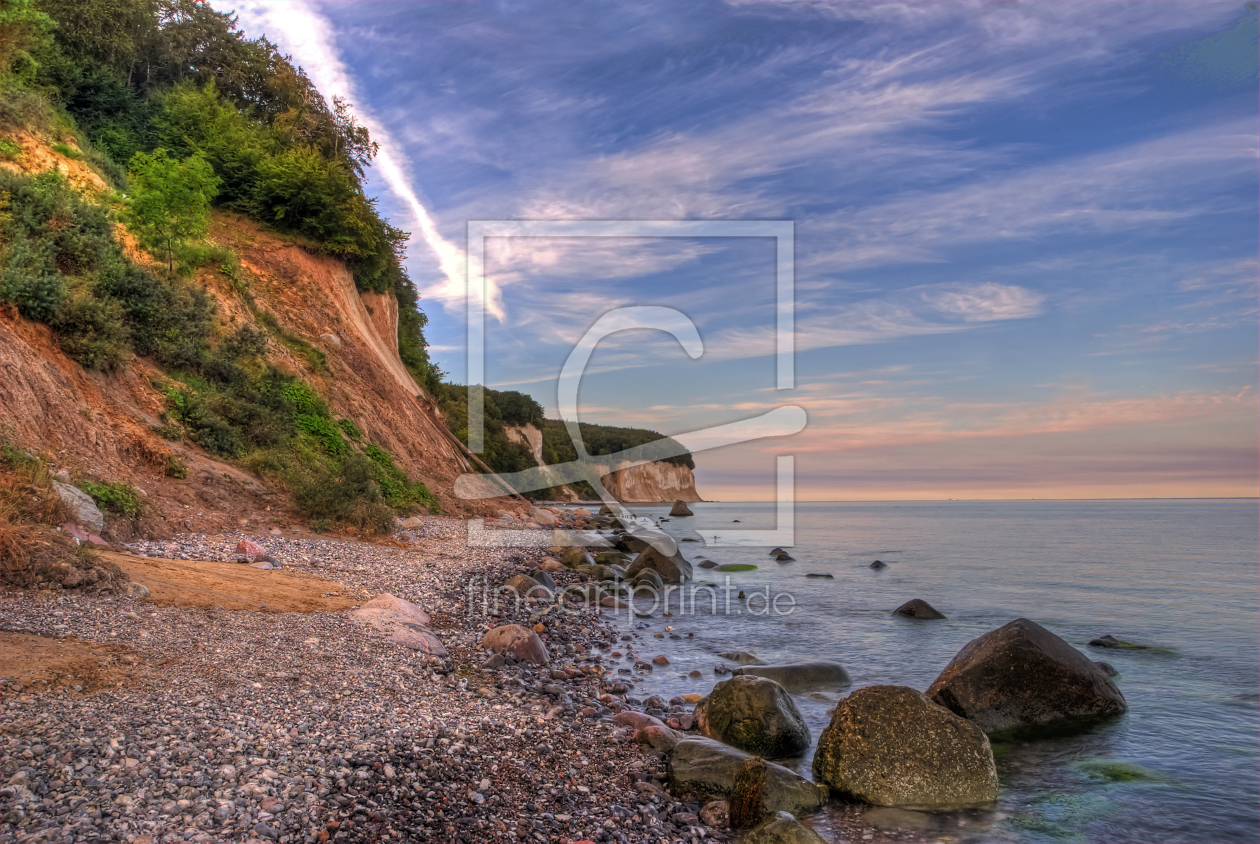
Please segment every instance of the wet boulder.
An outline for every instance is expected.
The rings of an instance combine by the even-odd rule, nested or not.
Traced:
[[[669,515],[672,517],[686,517],[694,515],[685,502],[680,499],[676,499],[671,508]]]
[[[731,795],[737,775],[754,756],[719,741],[690,735],[675,745],[669,758],[668,773],[672,793],[679,794],[687,793],[705,797],[727,798]],[[784,811],[799,815],[820,810],[826,801],[827,791],[786,768],[767,762],[766,777],[761,792],[761,804],[764,815]]]
[[[537,580],[528,575],[518,574],[504,582],[502,589],[510,595],[515,595],[523,598],[532,596],[541,598],[550,596],[550,590]]]
[[[870,804],[924,810],[945,810],[987,805],[997,800],[998,779],[989,739],[977,725],[936,704],[916,690],[903,686],[879,685],[860,689],[838,702],[831,721],[821,735],[813,763],[815,779],[840,792]]]
[[[744,667],[734,669],[732,673],[737,676],[755,676],[773,680],[789,691],[795,692],[845,686],[851,683],[851,676],[839,663],[820,660],[804,660],[793,663],[779,664],[744,664]]]
[[[696,726],[700,733],[751,753],[770,758],[791,756],[807,751],[811,742],[811,734],[792,698],[782,686],[770,679],[752,676],[736,676],[718,683],[695,708]]]
[[[910,600],[891,612],[895,615],[907,618],[929,620],[946,619],[946,616],[938,611],[925,601],[918,599]]]
[[[816,832],[803,824],[789,813],[780,812],[762,822],[743,837],[743,844],[826,844],[825,839],[821,838]]]
[[[482,640],[482,645],[485,650],[515,657],[519,661],[526,661],[538,664],[548,664],[549,655],[545,645],[535,632],[519,625],[508,624],[496,627],[486,632]]]
[[[989,735],[1037,736],[1070,733],[1124,713],[1128,708],[1124,697],[1107,673],[1074,647],[1039,624],[1021,617],[968,643],[945,668],[926,692],[932,700],[979,725]]]
[[[879,569],[883,569],[887,567],[887,564],[877,559],[870,564],[869,568],[878,570]]]
[[[676,550],[668,557],[653,546],[649,546],[636,558],[626,571],[626,576],[632,579],[643,570],[648,569],[654,570],[665,584],[678,584],[693,578],[693,569],[691,563],[685,559],[681,553]]]

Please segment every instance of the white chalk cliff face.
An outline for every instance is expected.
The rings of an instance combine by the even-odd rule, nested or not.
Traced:
[[[689,502],[703,501],[695,488],[695,479],[692,470],[686,466],[663,462],[658,462],[628,467],[624,461],[615,465],[604,465],[601,469],[602,480],[606,488],[618,501],[630,503],[669,501],[680,499]],[[542,465],[542,432],[532,424],[518,427],[505,426],[506,434],[510,441],[529,444],[537,465]]]

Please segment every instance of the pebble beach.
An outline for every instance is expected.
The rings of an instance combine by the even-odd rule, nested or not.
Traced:
[[[729,840],[728,833],[700,822],[701,804],[677,801],[664,790],[662,762],[635,749],[632,728],[613,722],[613,714],[635,703],[602,654],[624,634],[595,609],[506,608],[494,619],[469,610],[471,581],[498,583],[537,566],[542,549],[469,548],[460,519],[425,516],[404,542],[374,543],[291,535],[253,536],[283,570],[266,575],[326,578],[321,596],[353,605],[386,592],[426,609],[448,655],[438,656],[408,649],[338,612],[269,612],[20,590],[5,594],[0,620],[10,655],[31,642],[68,642],[70,652],[92,657],[91,665],[33,679],[8,676],[0,687],[0,842],[279,842],[454,841],[623,842]],[[552,656],[548,665],[508,662],[492,670],[478,646],[488,626],[511,621],[537,630]],[[231,562],[240,536],[186,536],[127,547],[136,556]]]

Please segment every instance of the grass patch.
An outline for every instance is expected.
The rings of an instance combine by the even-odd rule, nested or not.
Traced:
[[[0,139],[0,158],[10,161],[15,160],[21,156],[23,152],[22,147],[12,138],[7,136]]]
[[[328,372],[327,360],[326,355],[303,338],[285,330],[270,311],[260,310],[255,313],[258,321],[268,329],[283,345],[296,355],[303,358],[313,370],[324,373]]]
[[[53,151],[62,156],[74,160],[82,160],[85,156],[80,150],[65,143],[58,142],[50,145],[50,147]]]
[[[134,486],[125,482],[108,482],[100,483],[89,481],[80,481],[76,486],[86,493],[104,510],[132,519],[138,518],[143,508],[143,502],[139,492]]]

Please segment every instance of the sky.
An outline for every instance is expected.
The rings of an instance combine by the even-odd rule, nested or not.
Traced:
[[[212,0],[252,37],[265,34],[305,69],[326,97],[348,97],[382,148],[368,182],[384,213],[412,235],[406,264],[422,295],[434,360],[458,383],[466,382],[466,251],[469,220],[771,220],[793,222],[795,384],[776,387],[776,244],[767,237],[495,237],[485,242],[487,386],[525,391],[557,415],[557,376],[574,346],[602,315],[621,306],[663,306],[684,313],[699,331],[704,352],[694,359],[666,332],[635,328],[601,340],[582,377],[578,408],[582,421],[645,427],[678,436],[796,405],[808,414],[804,431],[696,452],[698,490],[709,500],[773,499],[776,455],[794,455],[796,497],[814,500],[1255,496],[1257,492],[1257,11],[1239,2],[1005,2],[824,2],[820,0],[648,0],[625,2]]]

